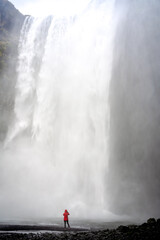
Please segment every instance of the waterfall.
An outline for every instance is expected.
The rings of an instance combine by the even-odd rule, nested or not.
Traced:
[[[112,65],[113,42],[115,27],[115,22],[113,18],[114,6],[114,1],[107,1],[97,5],[91,4],[85,11],[78,15],[63,17],[50,16],[43,18],[26,17],[21,32],[19,43],[19,51],[17,67],[17,78],[14,111],[14,118],[9,128],[5,143],[5,150],[2,163],[3,167],[9,166],[6,172],[14,182],[7,180],[6,189],[15,191],[14,196],[4,204],[2,199],[9,195],[9,191],[2,195],[1,205],[7,207],[10,202],[14,208],[18,205],[20,210],[24,209],[24,204],[27,211],[23,210],[28,217],[33,214],[58,217],[63,208],[69,208],[73,216],[91,217],[103,216],[108,213],[105,184],[105,176],[108,170],[109,144],[109,125],[110,120],[109,93]],[[10,168],[14,161],[15,167]]]
[[[29,219],[33,217],[40,219],[62,217],[63,209],[68,209],[72,217],[85,218],[124,219],[130,217],[143,220],[147,217],[159,217],[160,193],[160,180],[159,176],[160,168],[159,158],[160,154],[160,107],[160,86],[159,82],[160,76],[159,64],[160,60],[160,30],[159,23],[160,1],[156,0],[152,1],[140,0],[131,1],[127,0],[91,0],[86,7],[74,14],[61,14],[61,4],[57,8],[57,14],[46,17],[26,17],[20,35],[16,69],[17,75],[3,81],[3,87],[1,91],[0,120],[0,205],[1,219]]]

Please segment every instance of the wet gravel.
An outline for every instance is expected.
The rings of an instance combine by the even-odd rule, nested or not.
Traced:
[[[46,232],[26,233],[10,232],[8,231],[4,233],[0,232],[0,240],[76,240],[74,239],[81,240],[105,240],[103,239],[112,240],[159,240],[160,238],[160,219],[155,220],[154,218],[150,218],[147,222],[140,225],[136,225],[120,226],[118,228],[114,229],[108,229],[92,231],[91,230],[78,232],[78,230],[74,233],[74,229],[69,231],[63,232]]]

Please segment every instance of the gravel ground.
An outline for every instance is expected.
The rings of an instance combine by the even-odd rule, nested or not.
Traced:
[[[114,229],[108,229],[92,231],[90,230],[84,230],[86,229],[80,231],[77,229],[70,229],[68,232],[68,229],[64,232],[54,229],[52,233],[51,231],[45,232],[39,232],[25,233],[11,232],[7,231],[4,233],[5,232],[0,232],[0,240],[76,240],[74,239],[81,240],[105,240],[103,239],[112,240],[159,240],[160,238],[160,219],[155,220],[154,218],[150,218],[147,222],[140,225],[136,225],[120,226],[118,228]]]

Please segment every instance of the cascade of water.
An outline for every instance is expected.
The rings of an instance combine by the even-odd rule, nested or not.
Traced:
[[[35,176],[38,188],[31,193],[35,196],[35,201],[42,207],[47,209],[46,204],[54,212],[54,216],[58,216],[59,209],[66,207],[72,210],[76,209],[75,215],[81,211],[85,216],[92,211],[93,206],[97,210],[96,215],[106,209],[104,176],[107,170],[108,154],[109,116],[109,111],[108,94],[111,75],[114,28],[115,28],[113,18],[114,1],[108,1],[95,8],[92,6],[79,16],[58,18],[54,17],[42,18],[34,18],[30,17],[26,18],[21,32],[17,72],[18,74],[16,88],[15,109],[14,107],[15,119],[7,135],[6,145],[10,146],[14,143],[20,161],[24,162],[24,166],[27,164],[29,172],[30,166],[36,166],[38,173],[31,171],[28,174],[34,186]],[[25,188],[28,189],[28,183],[22,181]],[[28,163],[25,163],[26,160],[25,155],[26,153]],[[20,151],[25,148],[25,153]],[[38,199],[40,196],[43,202]],[[38,186],[43,184],[42,188]]]
[[[11,127],[6,140],[6,143],[9,142],[22,131],[29,127],[31,125],[33,109],[34,109],[34,103],[36,84],[37,79],[44,51],[44,47],[49,26],[51,21],[51,16],[45,19],[39,18],[35,19],[31,17],[27,17],[22,28],[19,43],[19,49],[18,64],[17,68],[18,76],[17,81],[16,88],[15,109],[14,107],[15,115],[15,119],[14,126]]]
[[[74,15],[66,16],[67,9],[63,17],[59,4],[56,15],[43,18],[27,17],[22,28],[19,44],[19,52],[17,66],[17,75],[16,90],[11,89],[15,81],[2,79],[3,85],[1,92],[0,116],[2,125],[0,131],[0,218],[4,220],[17,217],[28,218],[33,217],[59,217],[64,209],[68,208],[73,217],[114,217],[107,210],[119,213],[121,219],[125,214],[142,218],[152,216],[159,217],[160,193],[159,186],[160,182],[159,177],[160,168],[159,159],[160,130],[159,126],[160,118],[159,72],[160,52],[159,48],[160,35],[159,20],[160,0],[149,1],[109,0],[91,0],[87,8]],[[15,98],[7,100],[10,91]],[[8,132],[4,145],[4,138],[8,125]]]

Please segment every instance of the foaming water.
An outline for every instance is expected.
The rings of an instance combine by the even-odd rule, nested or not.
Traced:
[[[105,175],[108,170],[108,146],[110,111],[108,100],[109,88],[112,66],[113,41],[115,29],[115,20],[113,19],[114,1],[107,1],[102,4],[90,5],[80,16],[60,17],[50,16],[46,18],[39,18],[27,17],[22,28],[19,43],[19,53],[17,67],[17,79],[14,112],[14,118],[9,128],[5,143],[5,148],[2,152],[1,168],[4,170],[0,177],[2,188],[0,200],[1,207],[8,210],[3,212],[3,216],[52,216],[56,217],[62,214],[63,209],[68,208],[73,216],[78,217],[80,213],[82,217],[113,216],[108,212],[107,201],[105,194]]]

